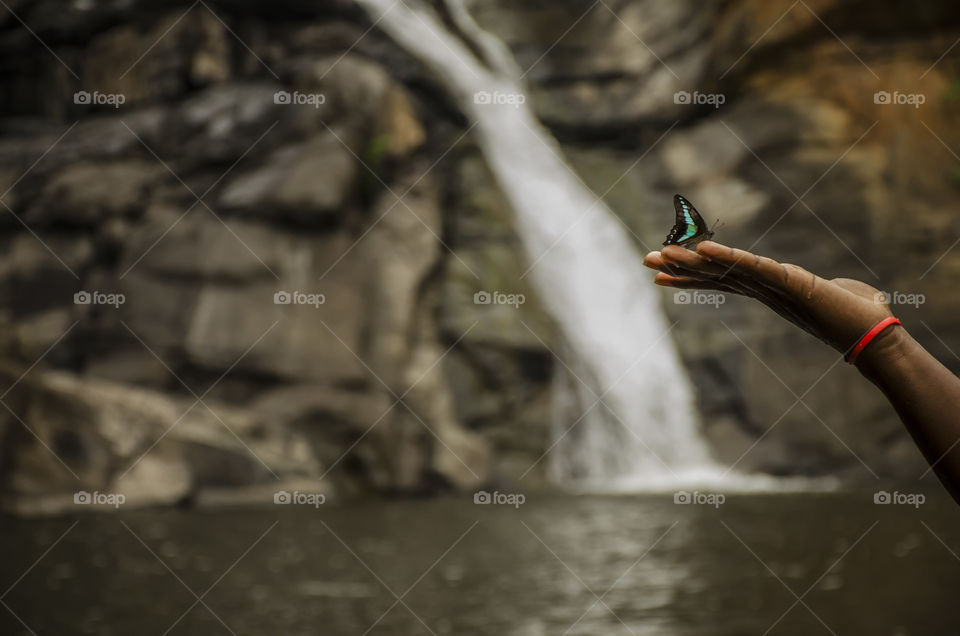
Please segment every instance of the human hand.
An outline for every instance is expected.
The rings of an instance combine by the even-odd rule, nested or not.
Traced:
[[[654,279],[656,284],[672,288],[715,290],[743,295],[758,300],[783,317],[844,354],[875,324],[892,314],[881,292],[864,282],[844,278],[824,279],[796,265],[780,263],[771,259],[709,241],[698,243],[695,252],[673,244],[647,254],[643,264],[659,272]]]

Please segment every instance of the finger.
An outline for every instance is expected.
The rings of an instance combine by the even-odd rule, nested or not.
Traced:
[[[654,269],[658,271],[672,276],[697,278],[703,280],[714,280],[715,278],[692,269],[662,261],[660,261]]]
[[[753,272],[746,272],[715,261],[700,253],[685,249],[672,249],[668,247],[662,251],[661,259],[680,275],[692,275],[714,279],[745,286],[749,288],[758,288],[764,281]],[[728,279],[736,279],[735,283]]]
[[[760,301],[782,317],[808,331],[808,321],[803,318],[791,304],[773,294],[766,286],[760,285],[751,286],[733,277],[728,277],[721,280],[699,278],[694,276],[674,276],[669,274],[659,273],[655,276],[654,283],[668,288],[687,289],[714,290],[753,298]]]
[[[713,290],[739,294],[743,295],[742,292],[728,285],[716,281],[686,276],[675,276],[658,272],[654,279],[655,284],[667,287],[682,289],[694,289]]]
[[[702,275],[718,277],[727,270],[723,266],[713,263],[696,252],[678,246],[672,245],[664,248],[661,252],[661,258],[668,265],[690,271],[695,271]]]
[[[671,276],[722,283],[724,291],[755,298],[769,305],[777,304],[783,301],[776,296],[782,293],[779,289],[772,285],[767,284],[752,273],[744,274],[709,259],[697,253],[678,246],[667,246],[660,252],[653,252],[646,257],[647,265]],[[700,286],[704,289],[715,287]]]
[[[662,273],[658,273],[653,281],[658,285],[671,288],[684,289],[714,290],[753,298],[760,301],[782,317],[806,330],[811,331],[807,326],[809,321],[799,314],[795,308],[776,297],[766,288],[762,292],[755,288],[742,286],[736,283],[733,278],[725,278],[722,283],[717,280],[700,278],[688,276],[674,276]]]
[[[710,241],[705,241],[697,245],[697,253],[709,261],[722,266],[729,271],[735,271],[742,274],[755,277],[766,283],[783,288],[789,276],[783,265],[772,259],[764,257],[739,249],[726,246]]]
[[[679,267],[675,273],[679,277],[701,281],[697,287],[703,289],[716,289],[756,299],[786,318],[799,324],[800,318],[789,293],[780,288],[766,282],[761,278],[747,274],[743,274],[733,271],[724,276],[710,277],[698,272]],[[716,287],[708,286],[712,282]]]
[[[737,293],[758,297],[770,295],[771,290],[754,276],[742,274],[723,265],[712,261],[693,251],[668,245],[661,253],[657,263],[663,263],[659,270],[673,275],[720,281],[730,286],[738,289]]]
[[[705,290],[709,282],[715,285],[722,285],[723,289],[737,294],[761,298],[772,295],[772,291],[761,283],[749,280],[735,272],[731,272],[725,277],[688,268],[682,265],[669,265],[660,256],[650,259],[649,265],[666,275],[666,278],[657,277],[654,282],[676,278],[696,279],[702,283]]]
[[[643,263],[647,267],[669,274],[673,274],[677,275],[681,274],[680,270],[677,266],[667,263],[663,257],[662,252],[651,252],[645,256]]]
[[[643,258],[643,263],[646,267],[659,270],[664,264],[661,252],[657,251],[651,251]]]

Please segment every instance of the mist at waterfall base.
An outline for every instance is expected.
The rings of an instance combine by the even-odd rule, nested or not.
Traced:
[[[478,95],[523,95],[522,75],[505,44],[479,28],[459,2],[449,3],[459,30],[456,36],[432,11],[386,0],[360,0],[373,21],[403,48],[430,69],[475,125],[476,140],[512,207],[532,281],[568,343],[560,363],[550,462],[553,479],[572,490],[592,492],[632,492],[666,490],[697,485],[751,490],[829,488],[831,480],[779,480],[766,476],[745,476],[714,463],[699,427],[692,386],[675,348],[650,275],[625,228],[603,201],[588,189],[564,161],[559,145],[539,122],[526,101],[495,106],[477,99]],[[461,38],[460,34],[486,57],[483,63]]]

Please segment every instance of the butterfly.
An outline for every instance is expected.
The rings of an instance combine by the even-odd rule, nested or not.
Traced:
[[[714,234],[707,226],[702,217],[691,203],[678,193],[674,198],[674,204],[676,215],[675,224],[662,245],[680,245],[686,247],[691,247],[704,240],[712,238]]]

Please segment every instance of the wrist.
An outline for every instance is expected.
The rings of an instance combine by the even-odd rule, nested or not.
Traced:
[[[902,325],[897,324],[887,328],[876,336],[859,355],[854,366],[867,378],[875,381],[879,379],[884,372],[896,368],[908,356],[916,343]]]

